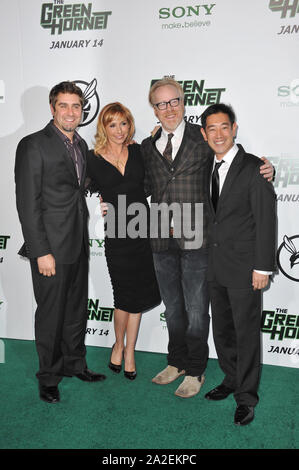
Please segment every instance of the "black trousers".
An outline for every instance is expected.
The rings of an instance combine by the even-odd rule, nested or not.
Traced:
[[[258,389],[260,374],[260,350],[261,290],[254,291],[253,288],[243,289],[235,289],[225,287],[214,281],[209,283],[210,295],[211,301],[213,334],[216,351],[218,356],[219,364],[225,375],[223,384],[235,390],[234,395],[236,401],[238,405],[244,404],[250,406],[255,406],[258,401]]]
[[[86,354],[85,341],[86,325],[88,316],[87,311],[88,287],[88,259],[83,246],[78,261],[72,264],[62,264],[56,263],[56,274],[50,277],[44,276],[39,273],[36,259],[31,260],[31,267],[34,291],[37,305],[35,316],[35,338],[37,351],[39,359],[39,369],[36,375],[41,385],[54,386],[58,384],[64,375],[74,375],[81,372],[87,367],[85,358]]]

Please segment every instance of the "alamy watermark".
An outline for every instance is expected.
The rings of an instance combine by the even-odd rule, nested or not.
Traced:
[[[124,238],[128,237],[133,239],[150,237],[152,239],[174,237],[172,238],[184,239],[185,249],[197,249],[201,248],[203,240],[203,203],[182,203],[174,202],[168,205],[166,202],[158,203],[151,203],[150,210],[145,204],[138,202],[127,205],[127,195],[118,195],[118,201],[116,209],[112,203],[105,203],[108,211],[104,217],[105,225],[105,235],[109,238]]]

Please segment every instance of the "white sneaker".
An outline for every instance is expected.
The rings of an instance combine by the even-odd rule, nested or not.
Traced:
[[[157,374],[152,380],[152,382],[158,384],[163,385],[171,383],[179,377],[185,374],[185,370],[180,370],[173,366],[167,366],[164,370]]]
[[[184,398],[189,398],[194,396],[199,393],[200,389],[203,384],[205,379],[203,375],[199,378],[200,377],[189,376],[185,376],[184,380],[183,381],[175,392],[175,395]]]

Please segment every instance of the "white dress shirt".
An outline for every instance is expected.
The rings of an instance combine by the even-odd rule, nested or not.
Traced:
[[[172,132],[174,134],[171,140],[172,146],[172,160],[174,160],[180,147],[183,137],[185,129],[185,121],[184,118],[177,128],[173,131]],[[156,141],[156,147],[158,151],[159,151],[162,155],[164,151],[168,141],[168,135],[170,132],[166,131],[162,125],[162,130],[160,138]],[[171,218],[170,225],[172,228],[173,226],[173,218]]]
[[[172,146],[172,159],[173,161],[178,151],[182,141],[184,133],[185,127],[185,121],[184,118],[177,128],[173,131],[172,132],[174,134],[171,140]],[[156,141],[156,147],[158,151],[159,151],[162,155],[164,151],[168,141],[168,135],[170,132],[166,131],[162,126],[162,130],[160,138]]]
[[[227,174],[231,164],[237,153],[239,149],[237,145],[235,143],[232,148],[227,152],[223,158],[224,162],[223,163],[218,170],[219,176],[219,196],[221,193],[221,191]],[[255,272],[266,275],[272,275],[272,272],[268,272],[264,271],[254,270]],[[217,159],[215,154],[213,169],[214,169],[216,163],[221,161]]]

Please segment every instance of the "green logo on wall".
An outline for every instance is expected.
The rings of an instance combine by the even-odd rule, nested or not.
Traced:
[[[184,93],[184,102],[186,106],[207,106],[221,102],[220,101],[222,92],[226,91],[226,88],[217,88],[219,87],[207,88],[205,85],[205,80],[201,80],[199,83],[197,80],[184,80],[182,81],[178,80],[183,89]],[[158,80],[155,79],[151,81],[151,86]]]
[[[42,4],[41,13],[41,21],[40,23],[43,28],[50,29],[52,35],[56,33],[58,34],[62,34],[62,32],[73,31],[98,30],[105,29],[107,28],[108,16],[113,13],[110,11],[92,12],[92,3],[84,4],[86,3],[64,4],[62,0],[58,3],[46,3]]]
[[[114,309],[109,307],[101,307],[99,301],[99,299],[88,299],[88,320],[111,322],[113,318],[113,315]]]
[[[0,235],[0,249],[6,249],[7,245],[7,240],[10,239],[10,236],[2,235]]]
[[[270,334],[270,339],[273,340],[275,339],[281,341],[285,339],[299,339],[299,316],[292,314],[288,314],[287,309],[278,309],[277,307],[276,311],[263,311],[262,315],[261,328],[261,332]]]
[[[281,14],[281,18],[286,18],[288,11],[290,15],[290,17],[294,17],[299,11],[299,0],[270,0],[269,5],[270,10],[275,12],[280,10]]]

